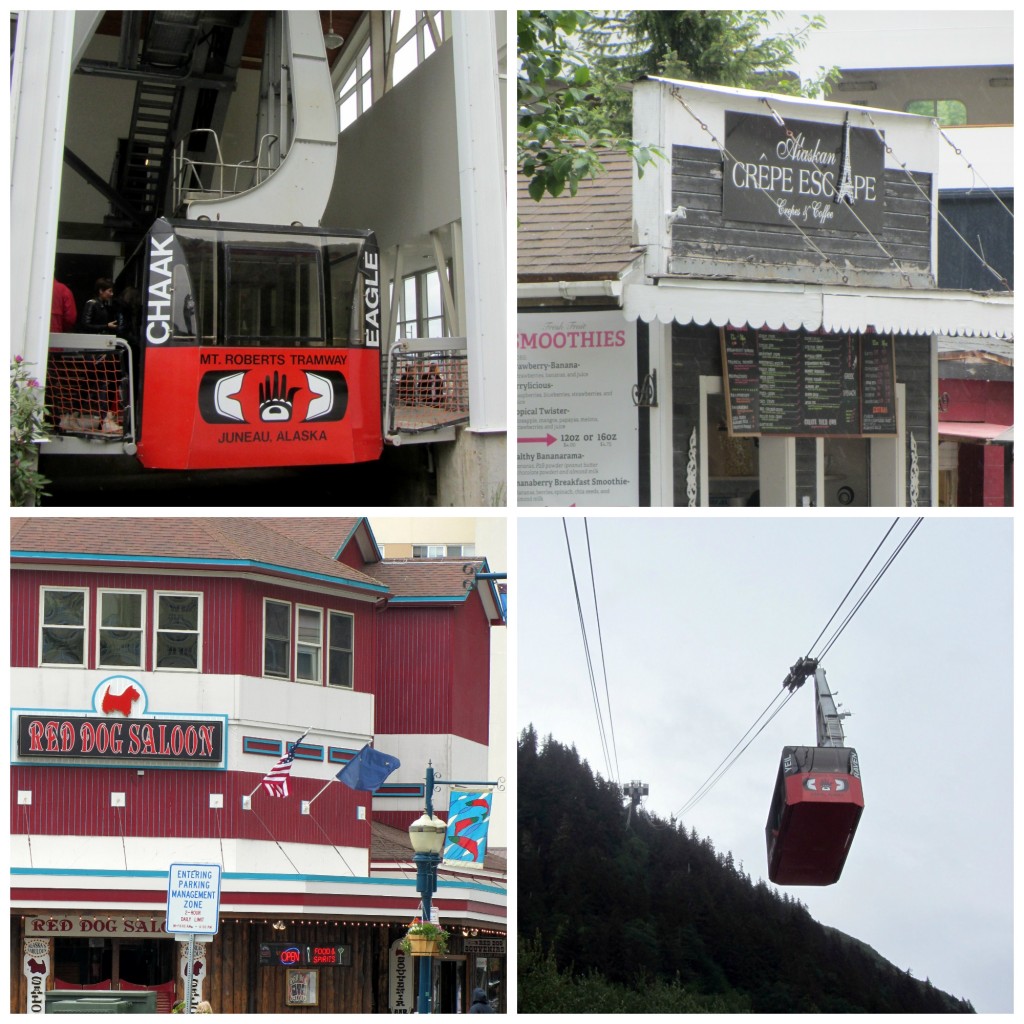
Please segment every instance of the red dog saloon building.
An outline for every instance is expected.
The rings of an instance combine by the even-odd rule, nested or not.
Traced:
[[[366,519],[30,519],[11,521],[11,1012],[41,1012],[51,989],[153,991],[161,1011],[180,998],[210,999],[216,1012],[396,1012],[415,1006],[415,971],[398,944],[419,904],[406,828],[423,811],[425,767],[431,761],[439,778],[434,807],[445,818],[451,780],[487,781],[490,629],[503,623],[500,602],[485,559],[384,560]],[[448,954],[432,966],[436,1012],[465,1012],[473,989],[481,986],[504,1009],[506,886],[504,851],[491,851],[480,866],[442,868],[434,904],[452,939]],[[217,933],[201,937],[189,959],[186,936],[165,931],[170,864],[221,866]],[[352,790],[334,777],[367,743],[402,763],[375,792]],[[273,797],[261,781],[300,737],[287,778],[287,796]]]

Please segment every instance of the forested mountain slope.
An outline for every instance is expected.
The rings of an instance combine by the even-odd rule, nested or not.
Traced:
[[[742,872],[729,853],[717,853],[711,840],[647,814],[633,815],[628,827],[621,799],[614,786],[596,777],[574,751],[549,738],[541,744],[531,729],[521,736],[518,752],[518,860],[519,1008],[521,1012],[973,1012],[973,1007],[900,970],[859,941],[815,922],[801,902]]]

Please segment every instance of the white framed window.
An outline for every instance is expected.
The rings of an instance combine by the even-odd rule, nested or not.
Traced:
[[[292,607],[290,603],[266,598],[264,602],[264,644],[263,675],[278,678],[289,679],[291,672],[291,625]]]
[[[393,29],[397,37],[394,56],[392,84],[396,85],[421,63],[434,53],[443,40],[444,26],[442,13],[438,11],[416,11],[402,10],[393,12],[393,16],[397,19],[397,29]]]
[[[154,669],[161,670],[197,671],[201,669],[202,643],[202,595],[198,593],[182,593],[154,592]]]
[[[365,112],[372,104],[371,53],[369,34],[367,34],[357,49],[352,65],[343,80],[339,92],[339,130],[343,130]]]
[[[354,617],[346,613],[331,610],[328,614],[328,645],[327,682],[329,686],[353,689]]]
[[[59,588],[41,587],[39,665],[85,666],[85,639],[88,616],[88,590],[84,588]]]
[[[402,280],[398,334],[399,338],[435,338],[448,336],[449,331],[445,320],[440,272],[435,267],[406,276]]]
[[[360,22],[349,43],[349,50],[343,57],[344,67],[338,92],[339,130],[343,130],[368,110],[375,100],[373,85],[373,66],[378,65],[378,82],[384,82],[388,63],[388,53],[373,53],[369,17],[384,18],[382,37],[386,49],[394,38],[390,71],[384,91],[396,85],[421,63],[430,57],[451,34],[450,14],[442,11],[369,11]]]
[[[105,668],[143,668],[143,657],[145,618],[145,594],[140,591],[128,591],[99,589],[97,593],[98,610],[96,667]]]
[[[413,545],[413,557],[431,559],[449,557],[472,557],[475,553],[475,544],[426,544],[426,545]]]
[[[298,681],[320,683],[322,677],[321,673],[323,644],[323,614],[321,609],[297,606],[296,655],[295,677]]]

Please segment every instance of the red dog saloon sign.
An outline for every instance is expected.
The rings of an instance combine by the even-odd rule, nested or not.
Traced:
[[[122,675],[103,681],[93,694],[94,714],[50,710],[27,712],[16,709],[17,754],[19,758],[53,761],[131,761],[152,765],[190,763],[221,767],[224,761],[226,720],[222,717],[156,716],[145,713],[147,698],[138,682]]]

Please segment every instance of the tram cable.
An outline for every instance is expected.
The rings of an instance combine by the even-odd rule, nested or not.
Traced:
[[[612,768],[607,737],[601,708],[585,621],[571,546],[568,533],[566,520],[563,516],[563,529],[565,537],[583,643],[588,675],[597,721],[599,738],[605,762],[608,777],[612,779]]]
[[[588,524],[584,517],[584,524],[590,573],[599,646],[604,682],[612,749],[615,771],[614,781],[618,784],[620,773],[614,725],[614,717],[612,713],[607,667],[603,647],[603,636],[598,606],[596,587],[596,578],[594,574]]]
[[[778,693],[747,730],[726,757],[673,817],[679,818],[693,809],[718,783],[746,750],[796,693],[796,686],[790,688],[785,698],[761,725],[739,751],[733,754],[744,740],[765,716],[782,694]],[[835,643],[922,522],[922,518],[918,518],[902,539],[837,629],[816,659],[819,664]],[[898,523],[897,518],[869,558],[824,628],[808,650],[813,651],[836,617]],[[784,692],[790,676],[783,684]]]

